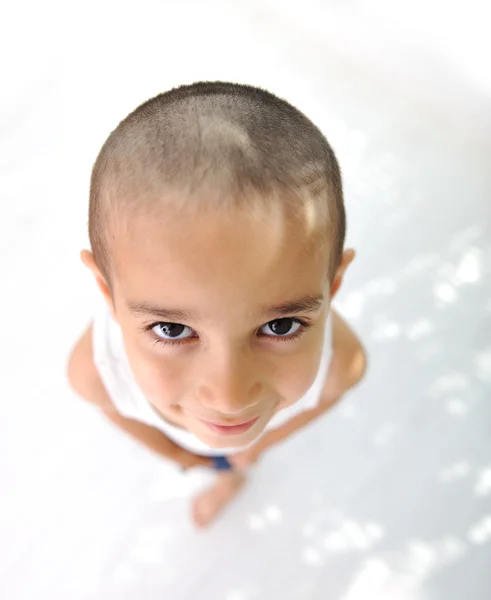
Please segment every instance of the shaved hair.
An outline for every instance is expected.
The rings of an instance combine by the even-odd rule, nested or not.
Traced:
[[[89,236],[96,263],[109,283],[111,264],[110,239],[115,223],[124,218],[131,227],[131,216],[159,209],[179,211],[204,208],[216,210],[233,207],[249,210],[254,200],[283,203],[285,209],[316,226],[321,225],[328,237],[330,252],[330,271],[332,277],[340,262],[344,244],[346,224],[340,169],[335,154],[321,131],[302,113],[287,102],[262,89],[252,86],[221,82],[201,82],[179,87],[148,100],[127,116],[109,136],[99,153],[92,171],[89,208]]]

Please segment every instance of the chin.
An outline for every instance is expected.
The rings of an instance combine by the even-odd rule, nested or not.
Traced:
[[[250,444],[256,440],[258,435],[224,436],[220,436],[211,434],[204,434],[201,432],[197,436],[202,442],[211,448],[218,450],[222,449],[224,450],[243,447]]]

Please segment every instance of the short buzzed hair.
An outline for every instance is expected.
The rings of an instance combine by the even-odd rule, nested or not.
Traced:
[[[314,203],[317,215],[326,215],[326,233],[329,237],[331,277],[340,262],[343,250],[346,225],[340,169],[335,154],[321,131],[303,114],[287,102],[264,90],[253,86],[221,82],[200,82],[179,87],[148,100],[127,116],[108,137],[99,154],[92,170],[89,211],[89,234],[95,261],[108,282],[110,278],[111,254],[108,242],[111,219],[128,211],[145,211],[163,201],[166,191],[178,191],[200,204],[199,190],[206,188],[217,192],[224,203],[245,207],[252,197],[273,197],[296,202],[300,211],[306,202]]]

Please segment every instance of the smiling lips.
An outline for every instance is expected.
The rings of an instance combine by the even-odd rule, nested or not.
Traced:
[[[212,431],[221,435],[230,436],[239,435],[247,431],[258,421],[259,417],[257,417],[249,421],[237,424],[231,425],[225,425],[203,420],[200,419],[202,423],[208,427]]]

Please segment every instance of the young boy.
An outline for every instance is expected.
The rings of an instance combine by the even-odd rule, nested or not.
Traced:
[[[248,86],[216,82],[182,86],[145,102],[117,126],[102,148],[93,168],[90,193],[89,230],[92,252],[82,251],[82,261],[92,271],[103,298],[100,312],[74,348],[68,368],[70,383],[79,395],[99,407],[112,422],[152,450],[186,468],[203,465],[217,470],[216,484],[193,500],[193,518],[199,526],[207,525],[234,496],[243,483],[245,470],[270,448],[324,413],[363,377],[366,359],[358,338],[330,305],[355,252],[344,249],[345,219],[340,171],[334,153],[320,131],[298,110],[264,90]]]

